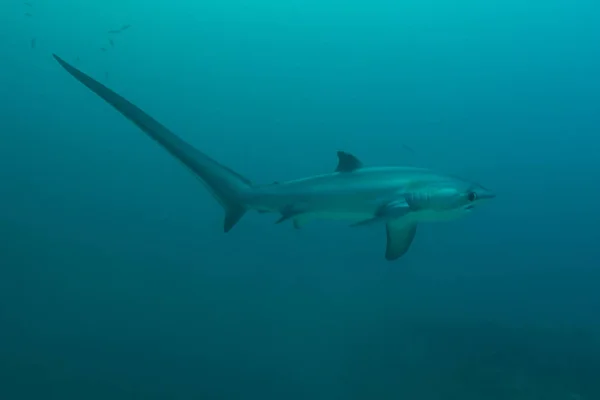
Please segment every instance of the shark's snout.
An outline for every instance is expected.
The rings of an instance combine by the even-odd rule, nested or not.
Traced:
[[[481,193],[478,197],[482,200],[490,200],[495,198],[496,196],[496,194],[494,192],[487,190],[485,192]]]
[[[483,187],[480,186],[471,192],[472,196],[472,200],[476,202],[490,200],[495,198],[497,194],[493,191]]]

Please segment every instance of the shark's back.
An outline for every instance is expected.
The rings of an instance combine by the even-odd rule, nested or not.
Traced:
[[[435,181],[444,178],[428,169],[412,167],[365,167],[350,173],[342,172],[335,172],[298,179],[279,182],[267,185],[257,186],[257,190],[267,193],[272,192],[293,194],[298,193],[328,194],[348,191],[355,192],[366,192],[392,189],[397,190],[402,187],[416,182]]]

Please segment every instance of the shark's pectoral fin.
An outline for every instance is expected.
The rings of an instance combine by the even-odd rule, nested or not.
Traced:
[[[407,223],[399,220],[397,221],[390,221],[386,224],[387,242],[385,257],[387,261],[393,261],[403,256],[407,252],[411,245],[415,236],[417,228],[417,223]]]
[[[360,221],[350,226],[353,227],[366,226],[374,224],[374,223],[383,222],[394,220],[401,218],[407,215],[411,210],[408,204],[403,200],[395,200],[397,201],[388,202],[379,207],[376,211],[373,217],[365,220]]]

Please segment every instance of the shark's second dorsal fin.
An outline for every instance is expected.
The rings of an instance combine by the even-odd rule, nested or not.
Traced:
[[[352,172],[358,169],[362,168],[363,164],[357,157],[349,153],[342,151],[337,151],[338,160],[338,164],[335,171],[338,172]]]

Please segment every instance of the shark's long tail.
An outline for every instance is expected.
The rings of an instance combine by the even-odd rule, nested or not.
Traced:
[[[253,189],[250,181],[227,167],[220,164],[181,139],[164,126],[131,102],[53,54],[53,56],[66,71],[112,106],[146,133],[172,155],[190,169],[207,186],[211,193],[219,202],[225,210],[224,232],[228,232],[241,218],[247,210],[244,203],[244,197]]]

